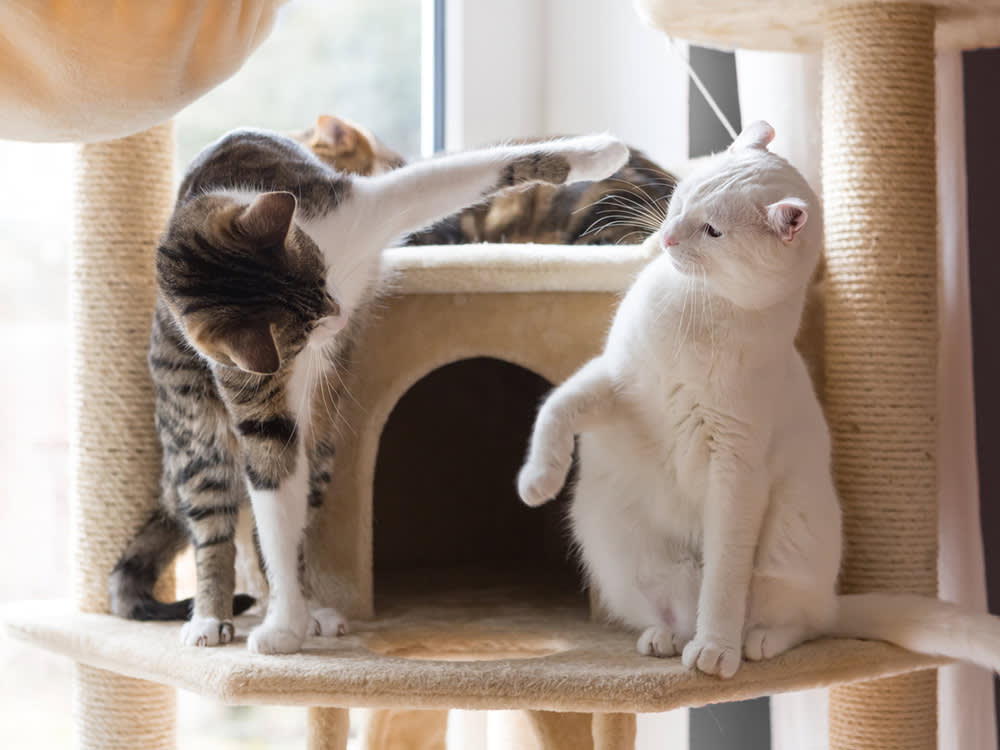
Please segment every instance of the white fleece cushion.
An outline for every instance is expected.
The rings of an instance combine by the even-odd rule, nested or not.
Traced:
[[[271,32],[277,10],[288,0],[89,0],[78,2],[59,0],[7,0],[0,5],[0,138],[33,141],[90,141],[126,136],[163,122],[191,102],[232,75]]]

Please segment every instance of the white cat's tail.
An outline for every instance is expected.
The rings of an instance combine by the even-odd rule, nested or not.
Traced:
[[[829,634],[836,637],[856,638],[886,641],[918,653],[941,656],[971,663],[1000,673],[1000,617],[970,611],[948,602],[916,595],[884,593],[838,596],[838,619]]]

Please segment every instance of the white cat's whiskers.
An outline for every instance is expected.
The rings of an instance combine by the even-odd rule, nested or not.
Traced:
[[[709,351],[714,362],[716,352],[714,307],[713,302],[708,290],[707,277],[707,272],[705,268],[701,268],[702,285],[701,294],[703,298],[705,306],[707,321],[707,325],[710,335],[711,350]]]

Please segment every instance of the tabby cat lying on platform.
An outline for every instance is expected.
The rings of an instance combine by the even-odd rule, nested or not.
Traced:
[[[156,424],[163,448],[162,496],[159,508],[126,548],[110,579],[112,610],[118,615],[140,619],[180,619],[189,615],[187,603],[158,603],[151,591],[160,573],[188,542],[194,545],[198,582],[191,618],[181,632],[185,645],[213,646],[233,638],[235,527],[242,507],[250,500],[269,586],[267,617],[248,637],[249,650],[263,654],[298,651],[308,631],[333,635],[345,629],[343,618],[325,603],[310,602],[299,581],[308,508],[323,501],[339,436],[336,402],[342,395],[337,371],[350,367],[352,345],[362,331],[377,291],[381,250],[391,242],[505,188],[538,181],[558,184],[605,178],[626,163],[628,148],[608,135],[477,150],[435,158],[367,177],[334,172],[292,139],[264,131],[242,130],[230,133],[201,152],[189,168],[156,254],[157,303],[148,358],[156,395]]]
[[[443,245],[488,242],[500,243],[609,244],[639,243],[658,228],[676,181],[675,177],[632,147],[625,165],[606,179],[565,185],[535,184],[501,192],[486,201],[466,209],[406,238],[406,245]],[[310,148],[321,160],[338,170],[361,175],[380,174],[403,165],[406,161],[361,126],[337,117],[322,114],[313,128],[290,134],[294,139]]]

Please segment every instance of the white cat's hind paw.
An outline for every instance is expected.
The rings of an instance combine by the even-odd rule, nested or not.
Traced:
[[[564,484],[568,468],[559,467],[530,459],[520,470],[517,481],[518,493],[524,503],[533,507],[538,506],[554,498]]]
[[[311,611],[310,635],[324,637],[334,637],[346,635],[349,631],[347,619],[334,608],[322,608]]]
[[[745,638],[743,651],[745,658],[751,661],[759,661],[772,658],[788,650],[801,643],[806,639],[806,635],[802,628],[794,627],[756,627],[749,630]]]
[[[711,639],[696,637],[683,648],[682,663],[689,668],[695,668],[704,673],[727,679],[733,676],[738,671],[741,660],[741,650],[738,644],[731,644]]]
[[[629,148],[619,140],[609,135],[590,135],[567,139],[563,144],[567,149],[566,157],[570,165],[570,171],[565,182],[572,182],[586,180],[600,180],[610,176],[624,165],[629,157]]]
[[[257,627],[250,633],[247,643],[248,650],[252,653],[261,654],[287,654],[299,651],[304,640],[304,635],[283,628],[272,626],[265,622]]]
[[[181,644],[186,646],[209,647],[227,644],[232,641],[234,634],[234,627],[232,621],[225,621],[212,617],[192,617],[192,619],[184,624],[181,630]]]
[[[639,638],[637,642],[637,650],[642,655],[664,658],[676,656],[681,653],[685,644],[683,639],[671,631],[663,628],[654,626],[646,629]]]

